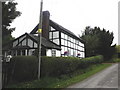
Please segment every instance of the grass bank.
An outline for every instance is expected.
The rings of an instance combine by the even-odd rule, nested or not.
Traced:
[[[93,65],[88,68],[83,70],[79,70],[69,75],[64,75],[58,78],[49,77],[43,78],[39,80],[35,80],[30,82],[20,83],[21,84],[11,85],[6,88],[64,88],[70,85],[74,84],[83,80],[100,71],[112,65],[113,64],[99,64],[97,65]]]

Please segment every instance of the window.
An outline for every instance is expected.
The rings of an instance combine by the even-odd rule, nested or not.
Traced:
[[[56,56],[56,51],[57,50],[53,49],[50,51],[52,52],[52,56]]]

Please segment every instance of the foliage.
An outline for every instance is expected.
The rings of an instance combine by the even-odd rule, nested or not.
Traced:
[[[82,59],[71,57],[42,57],[42,76],[46,76],[59,77],[62,75],[66,74],[70,75],[70,73],[72,73],[77,70],[79,69],[83,69],[88,67],[93,64],[97,64],[102,63],[103,59],[104,58],[100,55],[98,56],[96,56]]]
[[[103,27],[103,30],[102,30],[98,27],[90,28],[89,26],[87,27],[86,27],[84,32],[83,33],[81,37],[85,42],[85,51],[86,55],[85,53],[86,57],[88,57],[98,55],[103,55],[106,61],[107,60],[108,60],[114,55],[115,51],[115,45],[112,46],[113,38],[114,40],[113,32],[106,31]]]
[[[41,68],[41,75],[42,79],[44,77],[55,77],[60,78],[64,75],[72,76],[71,75],[71,73],[75,72],[77,70],[81,70],[87,68],[92,65],[94,64],[98,64],[102,63],[103,59],[103,57],[101,56],[94,56],[96,57],[92,57],[81,59],[73,57],[42,57]],[[29,81],[34,79],[37,78],[38,62],[37,58],[34,56],[16,56],[11,59],[11,61],[8,66],[8,77],[9,81],[14,82],[16,81],[17,82]]]
[[[112,58],[111,60],[107,61],[104,62],[106,63],[116,63],[120,62],[120,58]]]
[[[9,80],[13,80],[9,82],[11,82],[15,81],[19,82],[23,81],[27,81],[35,79],[37,75],[37,67],[38,69],[37,65],[38,61],[37,63],[37,58],[34,56],[16,56],[12,58],[9,64],[8,69],[8,76]]]
[[[119,53],[120,53],[120,45],[116,45],[116,52]]]
[[[3,38],[2,42],[3,40],[3,45],[7,43],[8,42],[13,39],[13,38],[11,34],[15,29],[16,28],[11,28],[10,25],[16,17],[20,16],[22,14],[18,11],[16,11],[16,5],[18,4],[12,1],[5,1],[7,2],[2,2],[2,40]]]
[[[54,89],[52,88],[58,88],[56,89],[61,88],[59,89],[67,87],[70,85],[74,84],[83,80],[102,70],[112,65],[113,64],[101,64],[97,65],[94,65],[88,68],[83,70],[82,72],[85,72],[81,74],[81,70],[80,69],[78,74],[78,71],[73,73],[72,77],[70,77],[66,75],[61,78],[61,79],[53,77],[48,77],[42,78],[39,80],[35,80],[30,82],[26,82],[12,85],[10,85],[6,88],[50,88]]]

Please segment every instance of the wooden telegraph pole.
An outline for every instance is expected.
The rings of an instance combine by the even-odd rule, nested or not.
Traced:
[[[40,7],[40,14],[39,21],[38,34],[39,41],[38,44],[38,79],[40,79],[41,65],[41,50],[42,36],[42,17],[43,13],[42,12],[43,4],[43,0],[41,0]]]

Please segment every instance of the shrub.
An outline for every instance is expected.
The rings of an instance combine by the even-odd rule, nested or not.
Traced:
[[[83,69],[88,67],[93,64],[98,64],[102,63],[103,59],[103,57],[99,55],[100,56],[96,56],[87,58],[80,59],[75,57],[42,57],[41,66],[41,76],[44,77],[61,77],[63,75],[69,75],[75,71],[79,69]],[[9,66],[8,69],[9,67],[8,72],[9,70],[8,76],[9,80],[14,81],[21,82],[25,81],[29,81],[37,78],[38,65],[38,61],[37,57],[33,56],[16,56],[11,59],[11,61],[8,66]]]
[[[42,73],[42,77],[45,76],[52,76],[59,77],[61,75],[65,74],[69,74],[73,72],[78,69],[83,69],[88,67],[93,64],[97,64],[102,63],[103,59],[103,56],[99,55],[100,56],[96,56],[82,59],[77,58],[73,57],[42,57],[42,71],[41,69]]]
[[[11,81],[19,81],[17,82],[32,80],[36,78],[37,72],[37,65],[38,61],[37,63],[37,58],[33,56],[15,56],[17,57],[13,57],[10,62],[8,67],[9,67],[8,71],[12,73],[7,74],[9,75],[8,78],[11,79],[13,80]]]

